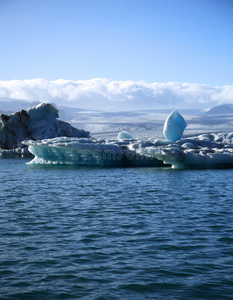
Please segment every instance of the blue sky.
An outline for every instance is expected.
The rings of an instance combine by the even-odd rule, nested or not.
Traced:
[[[216,86],[231,85],[233,76],[233,0],[86,0],[0,0],[0,34],[1,38],[0,55],[0,80],[26,79],[41,78],[48,80],[64,79],[75,80],[86,80],[94,78],[108,78],[114,80],[127,80],[153,82],[184,82],[206,84]]]

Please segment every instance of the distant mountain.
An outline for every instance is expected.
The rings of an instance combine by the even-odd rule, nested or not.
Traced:
[[[37,101],[32,101],[30,102],[25,100],[12,98],[0,97],[0,113],[9,114],[11,114],[21,110],[26,110],[31,107],[38,105],[41,102]]]
[[[217,106],[216,106],[207,111],[206,114],[233,114],[233,104],[225,104]]]

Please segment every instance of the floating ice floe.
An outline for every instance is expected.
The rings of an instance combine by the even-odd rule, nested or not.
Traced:
[[[184,129],[186,128],[187,124],[183,117],[176,111],[173,111],[167,118],[165,122],[163,132],[166,139],[174,142],[181,139],[183,135]]]
[[[138,152],[143,155],[150,157],[155,157],[160,160],[176,169],[187,168],[191,169],[196,168],[200,169],[213,168],[233,168],[233,133],[211,133],[197,136],[192,138],[182,139],[179,141],[171,143],[167,145],[159,146],[154,145],[149,147],[140,148]]]
[[[36,157],[28,164],[35,165],[63,165],[99,167],[159,167],[164,166],[163,162],[154,157],[150,157],[139,154],[132,146],[130,149],[129,145],[134,145],[128,141],[109,140],[98,140],[90,138],[73,138],[61,137],[59,138],[47,139],[36,141],[24,141],[23,143],[28,146],[28,150]]]
[[[29,146],[29,150],[35,157],[29,164],[69,165],[82,166],[117,167],[171,167],[176,169],[185,168],[233,168],[233,133],[209,133],[190,138],[185,138],[175,142],[171,142],[165,139],[156,139],[140,140],[138,139],[121,141],[117,140],[97,140],[90,138],[86,139],[82,138],[68,138],[64,137],[37,141],[26,141],[25,144]]]

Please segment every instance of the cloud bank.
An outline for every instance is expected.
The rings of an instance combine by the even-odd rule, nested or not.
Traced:
[[[114,81],[109,79],[96,78],[89,80],[82,80],[76,81],[60,79],[54,81],[50,81],[43,79],[0,81],[0,97],[4,98],[21,99],[31,101],[36,101],[51,102],[59,105],[89,109],[110,110],[120,110],[174,108],[208,108],[225,103],[233,103],[233,85],[219,86],[211,86],[203,84],[170,82],[166,83],[147,83],[143,81]]]

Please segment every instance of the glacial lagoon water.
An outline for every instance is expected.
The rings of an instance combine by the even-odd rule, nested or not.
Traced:
[[[233,170],[177,170],[153,168],[111,169],[89,168],[39,167],[28,167],[25,159],[0,159],[1,190],[0,229],[0,299],[119,299],[233,299]]]

